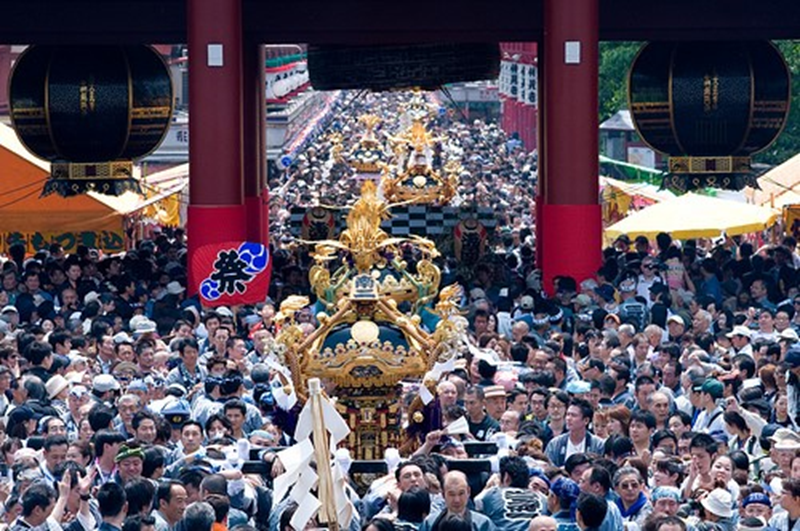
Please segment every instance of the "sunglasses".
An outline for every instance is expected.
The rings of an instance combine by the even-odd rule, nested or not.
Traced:
[[[635,482],[624,482],[619,485],[620,488],[625,490],[630,489],[635,489],[639,487],[639,483],[634,481]]]

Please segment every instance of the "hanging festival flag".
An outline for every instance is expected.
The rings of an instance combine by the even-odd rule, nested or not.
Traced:
[[[198,279],[198,292],[203,304],[212,307],[224,305],[255,304],[267,300],[271,271],[271,257],[268,248],[261,244],[249,242],[224,242],[203,246],[196,250],[191,262],[192,278]]]

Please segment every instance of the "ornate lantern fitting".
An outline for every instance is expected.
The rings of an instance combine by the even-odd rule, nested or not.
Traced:
[[[172,87],[168,69],[161,57],[155,50],[147,46],[31,46],[17,61],[10,81],[10,98],[11,116],[16,133],[24,145],[33,153],[51,162],[51,177],[46,183],[43,196],[55,192],[65,197],[93,191],[117,196],[127,190],[138,190],[138,184],[132,177],[133,159],[143,157],[156,149],[165,136],[173,111]]]
[[[789,110],[790,88],[790,73],[779,51],[769,41],[746,41],[738,42],[654,42],[644,45],[635,59],[629,74],[629,106],[635,127],[644,141],[654,149],[669,155],[668,174],[662,186],[683,192],[699,188],[714,187],[739,190],[745,186],[758,187],[756,178],[751,169],[751,155],[767,148],[777,137],[785,125]]]

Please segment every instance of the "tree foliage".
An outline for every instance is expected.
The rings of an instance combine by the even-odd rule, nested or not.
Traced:
[[[600,42],[599,72],[599,118],[601,122],[609,118],[620,110],[628,108],[627,78],[630,67],[641,45],[637,42]]]
[[[772,165],[778,165],[800,152],[800,41],[777,41],[776,44],[783,54],[791,73],[792,83],[791,89],[792,95],[789,116],[785,127],[775,142],[768,148],[755,156],[755,161]]]

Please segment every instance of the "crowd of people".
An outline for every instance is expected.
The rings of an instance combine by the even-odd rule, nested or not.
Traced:
[[[653,241],[621,237],[603,252],[604,262],[592,279],[557,277],[554,286],[544,286],[534,263],[531,202],[536,159],[492,125],[459,123],[444,115],[439,126],[453,131],[464,151],[461,200],[491,205],[506,219],[481,262],[465,271],[438,259],[447,279],[463,285],[469,342],[454,369],[440,376],[435,399],[442,416],[405,456],[387,452],[388,475],[348,492],[357,509],[350,528],[371,531],[527,530],[536,531],[799,531],[800,522],[800,436],[797,432],[800,379],[800,258],[793,238],[759,249],[744,241],[674,241],[665,233]],[[203,308],[187,291],[186,234],[171,229],[119,256],[105,256],[85,246],[68,255],[57,245],[28,257],[22,247],[12,247],[0,270],[0,521],[11,530],[127,531],[290,530],[298,500],[273,498],[273,478],[286,468],[274,450],[293,445],[293,410],[277,377],[276,309],[288,295],[309,295],[310,249],[275,235],[270,297],[256,306]],[[298,163],[275,208],[320,197],[342,206],[355,197],[353,189],[325,186],[326,145],[318,145]],[[477,454],[492,470],[466,474],[458,463]],[[309,307],[298,314],[304,333],[312,334],[318,323]],[[466,421],[469,433],[448,434],[448,426]],[[418,391],[409,385],[405,409]],[[355,127],[342,117],[341,132]]]
[[[341,109],[334,113],[335,119],[320,136],[283,172],[271,166],[271,231],[288,241],[291,236],[289,223],[291,207],[325,206],[340,207],[353,204],[359,195],[361,180],[353,178],[357,171],[352,165],[352,154],[366,130],[359,118],[368,113],[387,118],[380,122],[375,130],[377,138],[382,141],[382,161],[388,164],[393,162],[390,138],[409,126],[408,112],[415,99],[413,93],[366,93],[357,98],[352,96],[340,103]],[[537,165],[536,149],[526,150],[516,136],[508,137],[495,123],[468,119],[463,115],[435,111],[445,106],[440,100],[429,96],[426,101],[430,109],[430,119],[424,122],[433,138],[438,139],[444,155],[457,158],[461,165],[457,195],[449,204],[453,206],[488,207],[495,209],[499,225],[530,232],[533,226],[532,216],[536,185]],[[442,156],[436,156],[436,169],[441,170]]]

